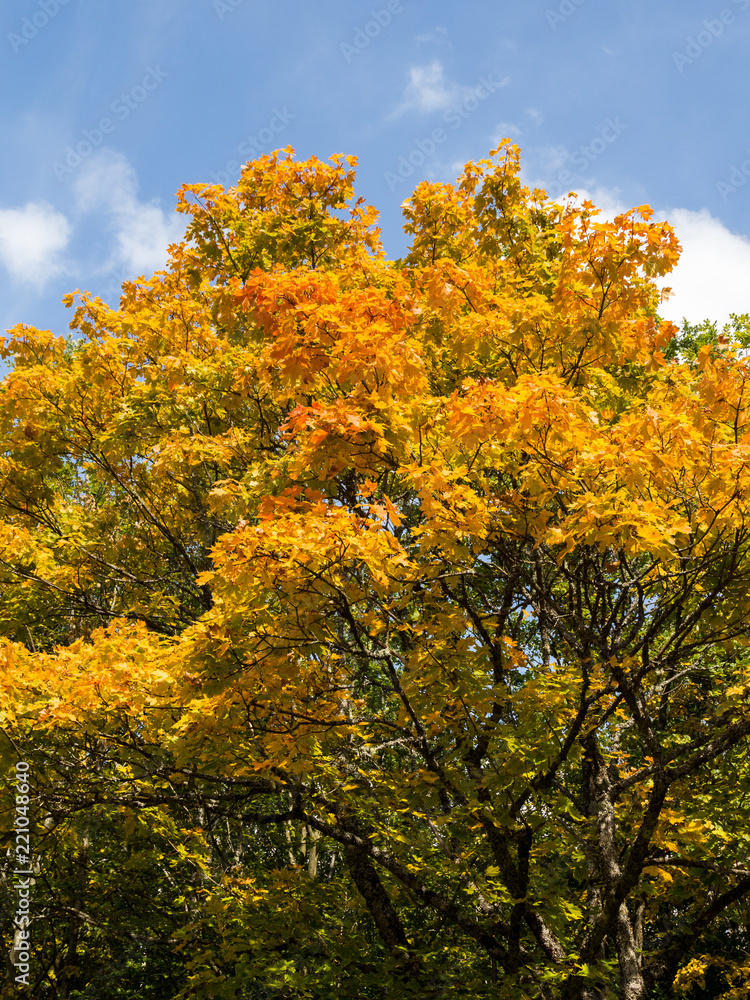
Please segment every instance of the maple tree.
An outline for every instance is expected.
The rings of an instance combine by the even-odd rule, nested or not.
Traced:
[[[11,366],[0,386],[0,674],[3,771],[30,762],[36,873],[29,992],[40,997],[117,997],[351,997],[647,998],[705,990],[739,998],[747,984],[748,824],[748,580],[747,316],[724,330],[677,328],[659,319],[657,282],[679,257],[677,237],[644,206],[601,222],[592,203],[555,203],[520,183],[520,151],[507,141],[451,184],[421,183],[403,206],[410,251],[392,263],[381,249],[375,211],[354,196],[354,158],[296,161],[290,148],[247,164],[236,187],[188,184],[178,195],[190,225],[164,271],[125,285],[118,309],[80,293],[69,339],[19,325],[1,348]],[[12,939],[10,857],[3,886],[3,920]],[[19,995],[11,964],[4,996]],[[14,786],[7,781],[3,810],[12,813]]]

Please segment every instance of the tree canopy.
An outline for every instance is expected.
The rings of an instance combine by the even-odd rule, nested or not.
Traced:
[[[748,789],[750,567],[747,315],[725,329],[677,327],[660,319],[657,280],[673,268],[680,250],[674,232],[644,205],[604,222],[591,203],[555,202],[521,184],[519,148],[506,141],[452,184],[421,182],[403,206],[409,253],[391,262],[382,249],[375,210],[354,195],[354,157],[296,160],[290,148],[248,163],[236,187],[186,185],[177,202],[190,224],[163,272],[124,285],[118,309],[78,292],[68,339],[22,325],[9,331],[1,352],[10,367],[0,386],[0,714],[5,816],[14,813],[16,761],[29,763],[34,879],[27,993],[39,998],[299,998],[485,997],[506,1000],[744,996],[749,981],[747,903],[750,893]],[[12,854],[1,887],[7,941],[13,940]],[[24,995],[10,954],[4,997]]]

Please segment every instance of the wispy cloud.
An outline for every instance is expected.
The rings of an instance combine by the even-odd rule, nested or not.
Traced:
[[[497,146],[504,139],[509,138],[515,140],[519,138],[522,134],[522,130],[513,123],[504,121],[498,123],[495,127],[492,139],[492,145]]]
[[[447,109],[461,101],[473,91],[471,87],[462,87],[445,79],[443,66],[439,60],[435,59],[428,65],[412,67],[409,71],[409,82],[400,101],[389,117],[395,118],[409,111],[428,113]]]
[[[29,284],[41,289],[50,279],[66,272],[67,268],[63,253],[69,244],[72,228],[66,217],[45,201],[28,202],[24,207],[0,209],[0,261],[13,279],[22,284]]]
[[[165,265],[168,245],[182,239],[185,223],[181,217],[167,215],[156,201],[141,202],[138,197],[138,183],[135,171],[123,154],[104,149],[82,166],[73,185],[79,211],[83,213],[100,213],[106,221],[107,228],[115,235],[115,245],[105,269],[119,268],[135,275],[152,272]]]
[[[438,26],[433,31],[421,34],[416,36],[416,42],[423,44],[442,44],[446,42],[448,37],[447,29],[443,26]]]
[[[558,171],[567,164],[570,154],[568,147],[561,145],[547,145],[533,148],[527,157],[527,161],[533,162],[532,170],[535,178],[541,177],[547,181],[553,173]],[[545,186],[545,183],[535,181],[533,186]]]
[[[493,144],[497,145],[502,139],[509,138],[516,140],[524,135],[524,129],[520,126],[512,122],[503,121],[498,123],[493,134]],[[531,121],[531,126],[538,127],[543,121],[543,116],[541,112],[534,108],[525,108],[525,114]]]
[[[530,107],[525,110],[526,114],[531,118],[533,125],[537,126],[541,125],[544,120],[544,116],[540,110]]]

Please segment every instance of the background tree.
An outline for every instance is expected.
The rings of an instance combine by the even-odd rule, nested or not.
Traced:
[[[0,535],[5,773],[20,754],[33,765],[39,877],[34,941],[37,997],[93,997],[111,967],[124,997],[138,976],[155,997],[360,997],[642,998],[689,990],[706,977],[727,995],[744,987],[749,872],[747,859],[748,599],[745,316],[723,332],[677,330],[659,319],[655,278],[670,271],[680,250],[672,230],[643,207],[600,223],[591,203],[558,205],[520,183],[519,149],[506,142],[451,185],[421,183],[404,206],[410,253],[391,264],[379,245],[375,211],[354,199],[352,158],[296,162],[290,149],[247,165],[236,188],[185,186],[178,207],[192,219],[165,272],[125,285],[118,310],[81,294],[70,341],[18,327],[3,348],[13,367],[1,385]]]

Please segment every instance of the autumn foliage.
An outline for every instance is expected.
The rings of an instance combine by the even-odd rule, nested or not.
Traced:
[[[178,198],[190,226],[163,273],[125,285],[118,310],[80,293],[69,339],[21,325],[3,343],[9,371],[0,385],[0,701],[4,776],[22,759],[31,764],[35,866],[30,997],[183,998],[587,998],[746,995],[750,835],[747,817],[750,448],[747,433],[749,363],[730,333],[691,350],[660,317],[656,280],[674,267],[680,249],[672,229],[643,206],[606,222],[590,203],[554,203],[521,185],[518,148],[506,142],[451,184],[421,183],[402,207],[411,249],[401,261],[385,259],[373,209],[354,198],[353,158],[296,161],[290,149],[247,164],[236,187],[186,185]],[[10,882],[5,880],[3,913],[11,942]],[[3,812],[11,815],[14,787],[7,779]],[[10,967],[6,997],[22,995]]]

